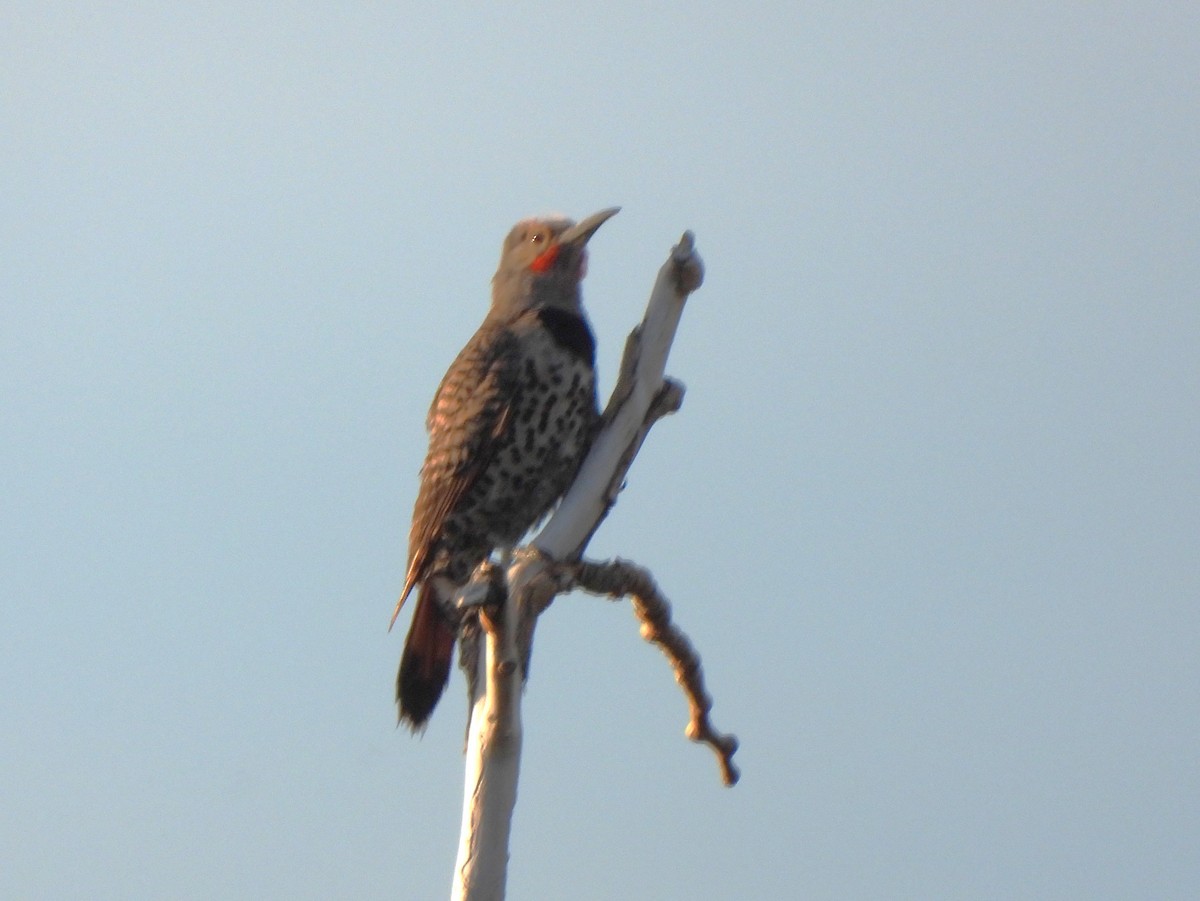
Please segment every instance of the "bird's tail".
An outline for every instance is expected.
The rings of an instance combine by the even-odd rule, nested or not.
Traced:
[[[415,732],[423,728],[437,703],[448,680],[457,630],[439,609],[435,587],[427,581],[420,586],[415,610],[401,659],[397,680],[396,695],[400,720]]]

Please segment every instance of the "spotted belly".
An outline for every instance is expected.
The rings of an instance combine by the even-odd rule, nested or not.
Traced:
[[[546,341],[529,341],[520,361],[518,383],[502,440],[493,449],[487,465],[444,523],[434,560],[433,570],[443,572],[456,582],[466,581],[472,569],[497,547],[513,545],[550,511],[569,487],[589,449],[599,419],[592,365]]]

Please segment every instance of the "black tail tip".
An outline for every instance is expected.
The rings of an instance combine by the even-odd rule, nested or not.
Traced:
[[[440,680],[435,676],[432,680],[421,673],[424,668],[406,656],[401,663],[397,679],[396,698],[400,723],[414,733],[423,731],[442,694],[448,678],[448,671]]]

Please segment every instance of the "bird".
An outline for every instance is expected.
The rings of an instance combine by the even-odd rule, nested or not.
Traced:
[[[600,420],[595,385],[595,339],[582,304],[581,283],[587,271],[587,244],[600,226],[619,211],[614,206],[575,223],[562,216],[531,217],[518,222],[506,236],[492,284],[491,304],[483,322],[454,360],[437,389],[426,420],[429,442],[412,516],[406,577],[389,629],[413,590],[417,599],[397,674],[396,699],[400,721],[416,733],[424,728],[447,683],[459,620],[451,603],[474,569],[496,551],[509,552],[526,532],[542,519],[569,488],[590,446]]]

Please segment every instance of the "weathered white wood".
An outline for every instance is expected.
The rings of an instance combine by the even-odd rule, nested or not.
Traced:
[[[641,325],[630,336],[621,373],[606,415],[609,419],[595,441],[577,477],[555,513],[533,542],[533,546],[553,560],[566,560],[579,556],[585,543],[614,502],[621,481],[613,478],[620,472],[621,477],[633,459],[623,459],[649,426],[647,415],[663,387],[666,362],[687,297],[702,279],[702,263],[694,251],[691,233],[686,233],[659,272]]]
[[[485,651],[475,662],[481,670],[474,683],[483,689],[473,701],[466,754],[463,815],[451,897],[453,901],[500,901],[504,898],[511,818],[516,798],[522,740],[522,726],[520,712],[521,672],[513,629],[487,629],[484,638]],[[505,621],[515,622],[517,594],[509,590],[504,604]]]

